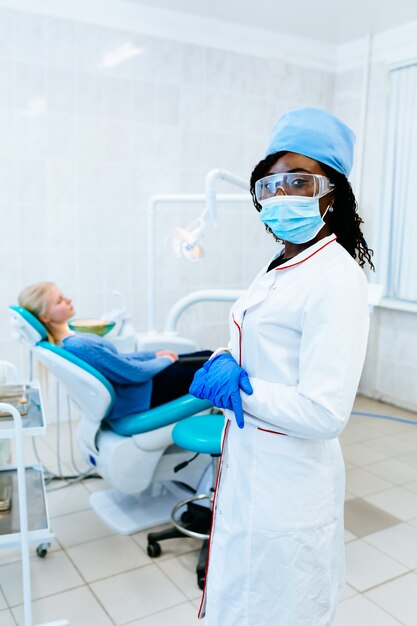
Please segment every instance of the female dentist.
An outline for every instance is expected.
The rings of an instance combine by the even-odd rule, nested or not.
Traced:
[[[368,331],[367,282],[362,268],[367,260],[372,268],[371,253],[362,234],[355,198],[347,178],[352,168],[354,133],[337,118],[323,110],[308,108],[291,111],[277,121],[265,157],[253,170],[250,190],[261,220],[284,246],[231,309],[229,349],[220,349],[196,374],[189,392],[226,409],[227,422],[215,506],[205,590],[199,617],[209,626],[330,626],[344,583],[344,465],[338,437],[349,419],[364,362]]]

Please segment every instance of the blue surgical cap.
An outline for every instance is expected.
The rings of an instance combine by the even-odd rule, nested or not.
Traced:
[[[266,152],[266,156],[283,151],[298,153],[330,166],[347,177],[352,169],[355,135],[351,129],[335,116],[323,110],[314,108],[304,108],[291,111],[281,116],[276,123],[273,129],[269,145]]]

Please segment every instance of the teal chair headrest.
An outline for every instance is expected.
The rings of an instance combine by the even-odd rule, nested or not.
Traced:
[[[16,328],[16,329],[19,334],[19,338],[23,338],[33,345],[47,338],[47,329],[38,318],[26,309],[20,306],[8,306],[11,313],[12,322]]]

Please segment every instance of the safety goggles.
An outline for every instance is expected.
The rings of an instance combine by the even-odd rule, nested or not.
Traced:
[[[335,185],[325,176],[314,174],[307,174],[302,172],[284,173],[273,174],[260,179],[255,184],[255,192],[256,198],[259,202],[279,194],[315,197],[322,197],[334,189]]]

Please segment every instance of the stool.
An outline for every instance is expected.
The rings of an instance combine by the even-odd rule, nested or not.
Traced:
[[[212,514],[211,507],[214,495],[214,484],[210,493],[200,493],[179,502],[174,508],[171,514],[171,518],[174,526],[164,531],[148,534],[148,542],[147,551],[149,556],[156,557],[161,553],[159,542],[166,539],[187,536],[204,540],[196,569],[198,586],[203,590],[208,549],[208,543]],[[223,414],[194,416],[184,419],[176,424],[172,432],[173,441],[180,447],[196,453],[210,454],[214,460],[213,474],[214,482],[216,478],[221,450],[222,435],[225,419]],[[197,503],[208,499],[210,506],[203,506]],[[185,506],[186,510],[180,516],[176,515]]]

